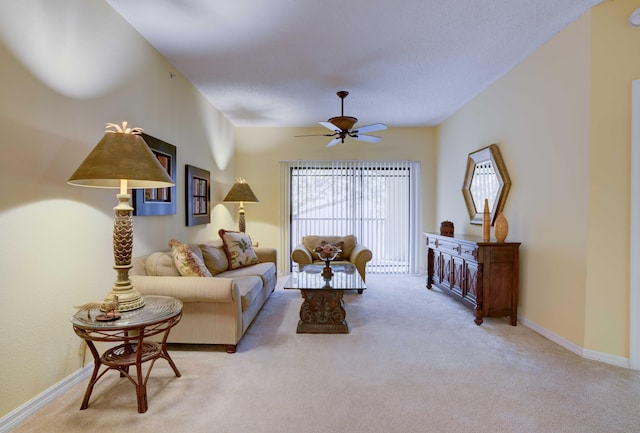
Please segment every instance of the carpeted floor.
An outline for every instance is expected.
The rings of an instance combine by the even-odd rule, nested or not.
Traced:
[[[138,415],[134,388],[112,371],[97,384],[87,410],[79,410],[86,383],[80,384],[12,431],[16,432],[130,432],[272,432],[276,433],[373,432],[550,432],[640,432],[640,373],[580,358],[521,325],[512,328],[504,318],[488,318],[480,328],[473,323],[472,312],[437,290],[426,291],[422,276],[368,276],[368,288],[362,296],[354,292],[345,294],[349,335],[316,335],[295,333],[301,299],[298,291],[276,289],[239,345],[237,354],[227,355],[222,347],[172,346],[171,354],[183,376],[176,379],[166,362],[160,360],[154,368],[148,383],[149,411]]]

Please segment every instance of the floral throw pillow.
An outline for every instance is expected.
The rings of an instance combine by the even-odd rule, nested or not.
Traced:
[[[187,245],[180,242],[177,240],[173,239],[169,241],[169,245],[171,248],[171,253],[176,267],[181,276],[213,277],[212,275],[206,267],[201,259],[189,249]]]
[[[241,232],[229,231],[222,229],[220,229],[218,233],[223,243],[223,247],[229,262],[229,270],[237,269],[239,268],[256,264],[260,262],[253,248],[250,237],[246,234]]]

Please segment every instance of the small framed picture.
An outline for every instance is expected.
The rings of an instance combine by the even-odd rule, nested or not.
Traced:
[[[185,172],[186,177],[185,188],[186,222],[187,226],[206,224],[210,224],[210,172],[206,170],[190,165],[185,165]]]
[[[176,199],[175,194],[176,186],[171,187],[140,189],[135,189],[132,191],[133,215],[138,216],[167,215],[176,214]],[[142,133],[141,136],[175,183],[176,183],[176,147],[170,144],[149,135]]]

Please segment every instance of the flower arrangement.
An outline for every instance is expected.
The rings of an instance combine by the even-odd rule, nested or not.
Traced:
[[[325,260],[334,260],[338,255],[341,251],[337,246],[326,243],[326,244],[316,246],[314,251],[320,259]]]
[[[330,261],[334,260],[338,257],[342,250],[335,245],[324,242],[322,244],[315,247],[314,251],[319,258],[325,262],[325,266],[322,273],[323,277],[327,278],[331,278],[333,273],[330,267]]]

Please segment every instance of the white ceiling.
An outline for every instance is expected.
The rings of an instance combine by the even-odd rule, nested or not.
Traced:
[[[441,122],[601,0],[239,0],[107,0],[109,4],[201,91],[236,126],[312,126],[340,113],[340,101],[335,92],[346,89],[350,94],[345,101],[345,114],[360,118],[358,125],[381,122],[391,126],[432,126]]]

